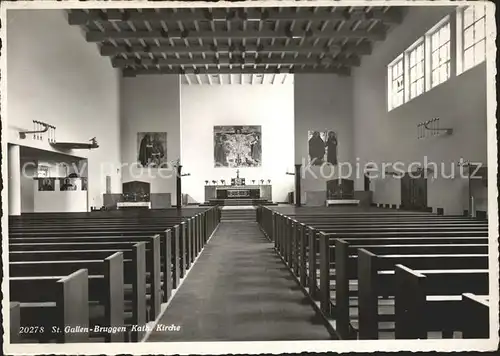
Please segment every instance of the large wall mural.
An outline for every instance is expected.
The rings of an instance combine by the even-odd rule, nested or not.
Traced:
[[[245,167],[260,167],[262,164],[262,145],[261,126],[214,126],[214,163],[215,167],[228,167],[232,168]]]

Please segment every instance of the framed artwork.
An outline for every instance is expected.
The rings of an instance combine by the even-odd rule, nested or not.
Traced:
[[[77,185],[75,180],[79,178],[61,178],[60,180],[59,178],[60,186],[60,191],[72,191],[77,190]]]
[[[38,179],[38,191],[55,191],[55,178],[41,178],[43,179]]]
[[[138,135],[138,146],[137,144],[138,163],[140,167],[160,168],[167,164],[167,132],[139,132]]]
[[[241,167],[260,167],[262,164],[262,139],[261,126],[214,126],[214,167],[221,167],[237,168]]]
[[[37,168],[37,177],[44,178],[49,176],[49,167],[44,165],[40,165],[40,163]]]
[[[308,156],[310,165],[316,166],[320,166],[326,163],[334,166],[338,164],[337,151],[338,143],[336,131],[330,130],[318,131],[310,130],[308,133]]]

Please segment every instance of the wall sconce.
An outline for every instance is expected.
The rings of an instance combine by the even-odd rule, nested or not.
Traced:
[[[403,174],[399,172],[387,171],[384,172],[386,176],[390,176],[392,177],[399,178],[403,177]]]
[[[440,128],[439,122],[440,118],[434,118],[417,124],[417,139],[425,139],[436,136],[448,136],[453,133],[453,129],[449,128]]]
[[[36,120],[32,120],[33,124],[33,130],[29,131],[20,131],[19,134],[19,138],[22,139],[26,139],[27,134],[33,134],[33,139],[40,140],[42,140],[43,136],[42,134],[46,132],[48,132],[48,141],[52,143],[53,142],[55,142],[55,126]]]

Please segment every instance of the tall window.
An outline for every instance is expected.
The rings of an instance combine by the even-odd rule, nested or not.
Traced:
[[[464,71],[482,62],[485,58],[485,34],[486,30],[485,11],[485,5],[472,5],[464,9],[463,14],[463,69]]]
[[[392,63],[388,66],[389,90],[389,110],[397,107],[403,104],[404,100],[404,77],[403,56],[400,56]]]
[[[450,76],[450,25],[449,21],[447,21],[430,34],[430,39],[431,53],[430,57],[431,61],[431,88],[447,80]]]
[[[409,99],[415,98],[417,96],[423,93],[425,86],[425,68],[424,45],[424,41],[420,40],[412,49],[408,50],[407,55],[408,64],[409,80]]]

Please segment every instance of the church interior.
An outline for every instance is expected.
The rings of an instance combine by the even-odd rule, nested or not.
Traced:
[[[95,6],[61,9],[32,9],[13,6],[4,11],[2,70],[2,162],[4,214],[2,218],[5,274],[8,278],[10,332],[4,333],[12,347],[33,343],[135,343],[148,342],[382,340],[373,347],[383,348],[387,341],[451,339],[458,343],[472,339],[498,342],[496,322],[498,281],[490,279],[498,261],[489,255],[498,242],[496,198],[496,174],[495,121],[489,109],[491,64],[485,55],[492,44],[487,25],[491,8],[484,3],[440,6],[329,6],[299,1],[293,6],[195,3],[142,8]]]

